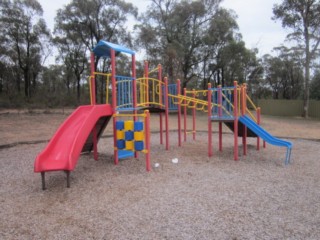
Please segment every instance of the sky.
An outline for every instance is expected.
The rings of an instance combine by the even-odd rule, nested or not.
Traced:
[[[254,48],[258,48],[259,50],[258,56],[260,57],[265,54],[270,53],[273,48],[283,44],[286,36],[288,32],[282,28],[280,20],[275,21],[270,18],[273,16],[272,9],[274,4],[279,4],[283,1],[279,0],[224,0],[221,5],[223,7],[234,10],[238,17],[237,20],[240,32],[246,44],[246,47],[250,49]],[[70,0],[56,0],[52,1],[44,0],[38,0],[42,6],[44,11],[44,18],[46,21],[48,26],[52,31],[54,26],[54,19],[57,10],[70,2]],[[139,8],[139,13],[144,12],[150,0],[126,0]]]

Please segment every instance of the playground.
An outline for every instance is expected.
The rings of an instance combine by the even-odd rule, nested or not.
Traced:
[[[235,82],[233,86],[212,88],[209,83],[207,90],[195,90],[181,89],[180,81],[169,85],[167,78],[162,76],[161,65],[151,71],[145,61],[144,77],[136,77],[135,66],[135,54],[131,49],[101,40],[91,53],[91,74],[88,80],[90,91],[90,105],[81,106],[65,113],[29,114],[13,112],[1,113],[1,160],[2,190],[1,199],[5,221],[0,224],[1,235],[5,238],[59,239],[63,238],[88,239],[198,239],[299,238],[318,238],[320,233],[317,227],[320,213],[318,203],[320,193],[318,189],[319,121],[296,119],[262,117],[260,108],[255,105],[247,94],[246,87]],[[130,75],[123,76],[116,73],[116,56],[123,53],[128,54],[132,57]],[[95,57],[106,57],[111,59],[111,73],[97,72],[94,65]],[[105,103],[97,103],[95,88],[96,79],[101,77],[106,81]],[[32,165],[34,173],[29,172]]]
[[[0,145],[12,146],[0,149],[1,200],[1,214],[0,235],[2,239],[159,239],[281,239],[285,238],[300,239],[319,239],[320,235],[319,225],[320,211],[319,139],[320,121],[263,116],[262,126],[277,136],[290,139],[293,143],[292,164],[284,167],[283,160],[284,149],[272,146],[256,151],[254,141],[248,143],[248,156],[240,156],[239,162],[233,160],[232,147],[233,135],[229,129],[224,129],[226,133],[224,139],[226,147],[222,153],[217,152],[210,158],[203,154],[202,148],[206,148],[205,117],[198,116],[199,133],[195,142],[190,137],[182,147],[177,147],[177,131],[176,116],[172,116],[170,137],[173,141],[171,151],[164,151],[159,142],[157,124],[151,124],[152,168],[151,172],[146,172],[143,153],[138,160],[132,159],[120,161],[118,165],[114,165],[112,157],[112,128],[107,128],[99,144],[100,160],[92,162],[92,154],[85,154],[80,157],[77,168],[71,176],[71,188],[65,188],[65,174],[61,172],[53,172],[47,180],[47,191],[41,190],[39,175],[32,172],[35,156],[43,149],[58,127],[68,116],[70,111],[45,114],[38,110],[32,114],[21,112],[0,113]],[[213,141],[217,143],[217,125],[213,125],[214,133]],[[22,140],[26,142],[41,142],[33,144],[13,144]],[[180,160],[176,165],[170,161],[175,157]],[[151,123],[157,122],[159,118],[153,117]],[[159,168],[153,168],[156,162],[160,164]]]

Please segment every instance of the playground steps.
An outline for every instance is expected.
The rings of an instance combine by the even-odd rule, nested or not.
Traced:
[[[102,116],[97,122],[95,126],[95,127],[97,130],[97,137],[99,140],[101,136],[108,123],[111,118],[111,116]],[[85,144],[84,145],[81,151],[82,153],[85,152],[91,152],[93,149],[93,132],[91,132],[88,137]]]

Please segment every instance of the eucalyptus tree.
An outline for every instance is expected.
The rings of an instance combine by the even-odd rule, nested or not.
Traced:
[[[262,72],[261,71],[261,67],[256,58],[256,51],[247,49],[244,42],[240,40],[234,40],[229,42],[226,46],[219,50],[219,56],[217,59],[217,65],[221,70],[221,82],[218,83],[224,86],[229,86],[233,85],[233,81],[236,80],[240,83],[249,83],[259,76]]]
[[[283,47],[274,48],[274,51],[278,52],[277,56],[265,55],[263,58],[263,63],[265,72],[266,82],[266,87],[271,87],[273,94],[273,98],[278,99],[280,98],[285,99],[296,99],[300,96],[301,92],[303,75],[303,68],[299,58],[299,54],[291,52],[288,48],[281,46]]]
[[[131,47],[132,41],[131,35],[126,26],[129,16],[137,17],[137,8],[130,3],[128,3],[122,0],[72,0],[71,2],[61,9],[58,10],[55,20],[55,28],[54,32],[56,36],[69,38],[77,42],[78,45],[80,42],[90,51],[100,40],[104,40],[126,45]]]
[[[76,94],[78,103],[80,102],[81,84],[82,76],[88,65],[88,57],[86,53],[86,46],[78,39],[73,38],[71,35],[70,38],[60,37],[54,37],[54,43],[58,49],[59,53],[57,60],[61,60],[66,68],[71,72],[72,72],[75,80],[76,86]],[[70,80],[70,76],[67,80],[68,83],[67,87],[69,93]]]
[[[211,81],[214,85],[224,83],[223,76],[223,70],[221,64],[222,53],[224,48],[233,42],[237,41],[241,41],[241,36],[238,32],[239,29],[236,21],[237,15],[232,11],[221,8],[217,10],[217,11],[210,23],[209,29],[205,34],[203,40],[204,45],[201,50],[203,57],[203,74],[203,88],[205,89],[207,86],[207,82],[214,77]]]
[[[28,100],[32,95],[32,93],[35,89],[38,75],[41,70],[41,65],[43,57],[43,43],[48,41],[50,34],[42,17],[43,9],[37,0],[0,0],[0,28],[1,32],[0,43],[1,47],[4,51],[2,53],[5,57],[1,59],[5,65],[12,66],[18,66],[22,76],[22,80],[20,74],[16,74],[17,78],[16,83],[17,91],[20,91],[21,80],[24,82],[24,95]]]
[[[73,0],[63,8],[58,10],[55,20],[55,27],[54,32],[57,45],[61,53],[59,57],[73,72],[77,82],[77,99],[80,100],[80,82],[87,69],[87,59],[89,59],[89,52],[100,40],[104,40],[126,45],[132,48],[132,37],[126,26],[129,16],[137,17],[137,8],[130,3],[120,0]],[[100,86],[102,92],[104,92],[105,84],[97,81],[97,86]],[[99,58],[95,58],[95,67],[97,68]],[[104,68],[99,71],[104,71]]]
[[[164,69],[166,73],[172,81],[178,78],[182,78],[182,88],[197,75],[196,71],[198,66],[202,62],[204,57],[201,49],[204,45],[203,38],[209,29],[210,24],[216,13],[219,7],[221,0],[199,0],[195,1],[187,0],[180,1],[174,0],[152,0],[148,8],[146,13],[141,16],[141,24],[137,26],[139,39],[142,46],[146,48],[146,51],[149,56],[153,56],[157,53],[157,58],[161,58],[164,63]]]
[[[298,47],[304,50],[304,54],[304,89],[304,93],[303,97],[304,101],[304,107],[303,116],[308,117],[309,96],[310,92],[310,71],[311,63],[314,59],[319,48],[320,40],[320,0],[283,0],[282,4],[276,4],[273,9],[274,19],[281,19],[283,27],[290,28],[292,31],[292,33],[288,35],[288,38],[297,41]]]

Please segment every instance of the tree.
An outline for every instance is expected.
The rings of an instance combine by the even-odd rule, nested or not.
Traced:
[[[82,42],[87,48],[89,50],[93,49],[100,40],[104,40],[122,44],[126,43],[128,47],[132,47],[131,36],[127,30],[125,24],[129,15],[136,17],[137,15],[137,9],[133,5],[122,0],[74,0],[63,8],[59,9],[55,21],[55,34],[61,36],[69,37],[78,42]]]
[[[203,66],[203,89],[207,89],[207,84],[211,78],[214,78],[212,82],[214,85],[218,85],[225,81],[223,79],[223,72],[221,64],[220,66],[222,55],[222,50],[231,43],[241,39],[241,35],[238,34],[238,25],[236,21],[236,17],[237,17],[233,11],[229,11],[223,8],[219,8],[210,23],[209,29],[206,33],[203,40],[205,45],[202,50],[202,53],[204,57]]]
[[[266,80],[266,88],[271,88],[273,93],[273,98],[278,99],[282,98],[285,99],[296,99],[300,96],[302,84],[303,74],[302,68],[299,56],[299,53],[293,52],[289,49],[285,47],[281,46],[273,49],[278,53],[278,56],[272,56],[268,54],[263,56],[263,64]]]
[[[0,13],[1,31],[0,44],[2,49],[7,49],[2,53],[6,56],[5,63],[7,65],[17,65],[22,74],[24,82],[24,93],[26,98],[30,99],[32,95],[32,90],[35,90],[38,75],[41,70],[41,61],[43,57],[42,50],[42,41],[46,41],[51,35],[46,27],[45,21],[41,18],[43,11],[41,6],[37,0],[27,0],[23,1],[19,0],[12,1],[8,0],[0,0]],[[16,83],[17,91],[20,91],[20,83],[21,85],[20,75],[16,75],[18,76]]]
[[[311,86],[310,89],[310,97],[311,99],[320,100],[320,71],[318,70],[317,70],[310,85]]]
[[[74,76],[76,80],[77,98],[78,104],[80,101],[80,90],[82,75],[87,68],[88,64],[88,58],[86,52],[86,46],[78,39],[73,39],[74,35],[69,37],[55,37],[54,42],[58,48],[60,55],[59,53],[58,59],[62,60],[66,68],[70,69]],[[69,83],[67,86],[69,92]]]
[[[191,81],[197,74],[196,72],[199,65],[204,60],[204,56],[201,50],[204,46],[204,37],[210,28],[210,24],[217,11],[221,0],[199,0],[195,1],[187,0],[182,1],[168,0],[153,0],[147,11],[141,18],[142,24],[138,25],[139,33],[139,40],[143,46],[147,47],[146,51],[149,56],[153,56],[156,50],[158,53],[158,59],[162,57],[164,64],[164,70],[167,74],[170,80],[173,81],[177,78],[182,78],[182,87],[186,87],[187,83]]]
[[[249,79],[253,79],[255,77],[253,74],[258,71],[255,69],[260,69],[260,66],[257,61],[256,56],[256,52],[248,49],[245,47],[245,43],[242,41],[231,41],[225,46],[219,50],[217,61],[217,66],[221,71],[221,82],[217,82],[223,86],[232,86],[235,79],[240,83],[246,83]]]
[[[125,43],[128,47],[132,46],[130,34],[125,27],[125,24],[129,15],[133,15],[135,17],[137,14],[137,9],[130,3],[120,0],[74,0],[63,8],[59,9],[55,21],[55,28],[54,32],[55,36],[55,41],[60,51],[60,59],[65,63],[68,68],[72,69],[73,73],[77,80],[77,99],[80,100],[80,82],[84,73],[88,70],[87,66],[88,52],[92,50],[101,39],[121,44]],[[105,84],[96,84],[101,87],[100,92],[104,92]],[[95,66],[97,70],[97,65],[99,58],[96,58]]]
[[[282,4],[278,4],[274,6],[273,11],[274,15],[273,19],[281,19],[283,27],[287,27],[292,29],[292,33],[288,35],[288,39],[292,39],[297,41],[299,48],[303,49],[304,53],[304,58],[305,62],[304,67],[304,93],[303,97],[304,103],[304,107],[303,116],[308,117],[309,98],[310,90],[310,71],[311,63],[314,59],[318,50],[319,45],[320,41],[320,1],[316,0],[284,0]]]

